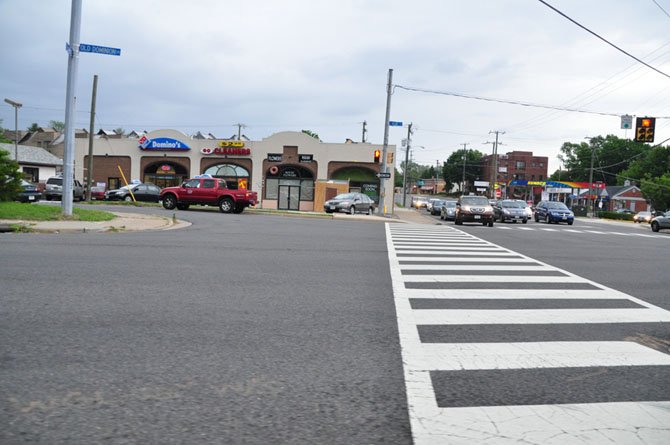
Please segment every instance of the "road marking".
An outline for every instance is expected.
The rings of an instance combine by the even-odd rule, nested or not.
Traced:
[[[522,339],[524,329],[535,326],[578,326],[593,327],[653,325],[670,322],[670,312],[623,293],[507,249],[480,252],[473,248],[444,250],[413,246],[399,252],[394,243],[396,236],[446,235],[464,232],[445,226],[398,226],[386,223],[388,253],[414,444],[529,443],[555,444],[576,443],[670,443],[670,401],[619,401],[615,403],[572,403],[532,405],[492,406],[484,400],[478,405],[477,399],[465,400],[462,408],[443,407],[451,376],[448,372],[460,373],[475,389],[478,381],[468,373],[494,372],[499,373],[532,370],[538,375],[553,375],[559,370],[579,369],[578,378],[597,378],[609,369],[641,371],[646,366],[670,366],[670,356],[627,338],[616,341],[591,340],[576,329],[571,330],[579,341],[526,341],[483,343],[423,343],[419,334],[430,327],[441,326],[447,328],[517,326]],[[644,308],[551,309],[412,309],[411,298],[456,299],[515,299],[626,299],[640,304]],[[518,262],[527,261],[546,270],[563,272],[565,277],[520,277],[495,275],[495,265],[476,264],[491,262],[514,262],[515,266],[501,264],[497,270],[525,270]],[[402,271],[417,270],[425,271],[465,270],[469,267],[492,273],[484,276],[403,275]],[[589,398],[587,393],[565,391],[564,398]],[[539,378],[537,391],[542,392],[542,384],[551,385],[551,381]],[[502,386],[500,390],[515,396],[514,388]],[[441,264],[412,264],[412,262],[438,262]],[[596,394],[607,401],[607,392]],[[517,230],[535,230],[521,227]]]

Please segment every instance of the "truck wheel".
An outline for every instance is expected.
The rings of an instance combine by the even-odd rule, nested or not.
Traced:
[[[132,197],[130,195],[127,195],[124,197],[124,201],[127,202],[132,202]]]
[[[173,209],[177,206],[177,202],[176,197],[172,194],[168,194],[163,197],[163,207],[168,210],[172,210]]]
[[[178,210],[188,210],[190,206],[189,204],[182,203],[178,203],[176,206]]]
[[[228,197],[223,197],[219,202],[219,208],[222,213],[230,213],[233,211],[234,205],[232,199]]]

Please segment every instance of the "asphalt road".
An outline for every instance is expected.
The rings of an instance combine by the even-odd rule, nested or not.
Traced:
[[[92,234],[7,234],[0,236],[0,339],[0,443],[319,443],[411,443],[411,439],[384,229],[380,223],[293,218],[252,214],[228,215],[195,209],[178,215],[195,223],[187,229],[161,232]]]
[[[457,227],[450,221],[441,221],[439,216],[432,216],[436,223],[456,227],[465,232],[613,288],[642,299],[648,302],[670,310],[670,281],[668,275],[670,244],[670,231],[652,232],[647,224],[639,224],[619,222],[592,222],[585,218],[578,218],[572,226],[530,221],[526,224],[496,222],[492,228],[466,223]]]

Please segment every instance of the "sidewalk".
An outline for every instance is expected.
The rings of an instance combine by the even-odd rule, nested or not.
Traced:
[[[68,233],[105,232],[120,232],[168,230],[191,226],[190,222],[182,221],[162,216],[112,212],[118,217],[111,221],[94,222],[80,221],[33,221],[11,220],[0,220],[0,232],[7,232],[20,231],[46,233]]]

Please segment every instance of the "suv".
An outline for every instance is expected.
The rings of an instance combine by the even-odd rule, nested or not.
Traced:
[[[459,197],[456,206],[456,211],[454,219],[456,225],[462,225],[463,222],[480,222],[484,225],[488,225],[489,227],[493,227],[494,221],[494,211],[487,198],[483,196],[467,195]]]
[[[58,175],[47,178],[44,194],[46,200],[49,201],[53,199],[61,200],[62,196],[63,179],[62,175]],[[79,201],[85,200],[84,199],[85,194],[83,185],[78,180],[74,179],[73,182],[73,199]]]
[[[161,190],[159,198],[162,202],[165,209],[171,210],[175,208],[182,210],[186,210],[193,204],[212,206],[218,206],[222,213],[242,213],[246,207],[256,205],[257,201],[257,192],[244,189],[228,189],[226,181],[222,179],[214,178],[208,175],[200,175],[192,179],[187,180],[179,186],[175,187],[168,187]]]
[[[516,200],[503,200],[497,201],[493,207],[494,211],[494,219],[504,222],[508,220],[513,222],[520,221],[525,224],[528,220],[528,215],[526,211],[526,204],[524,201]]]

